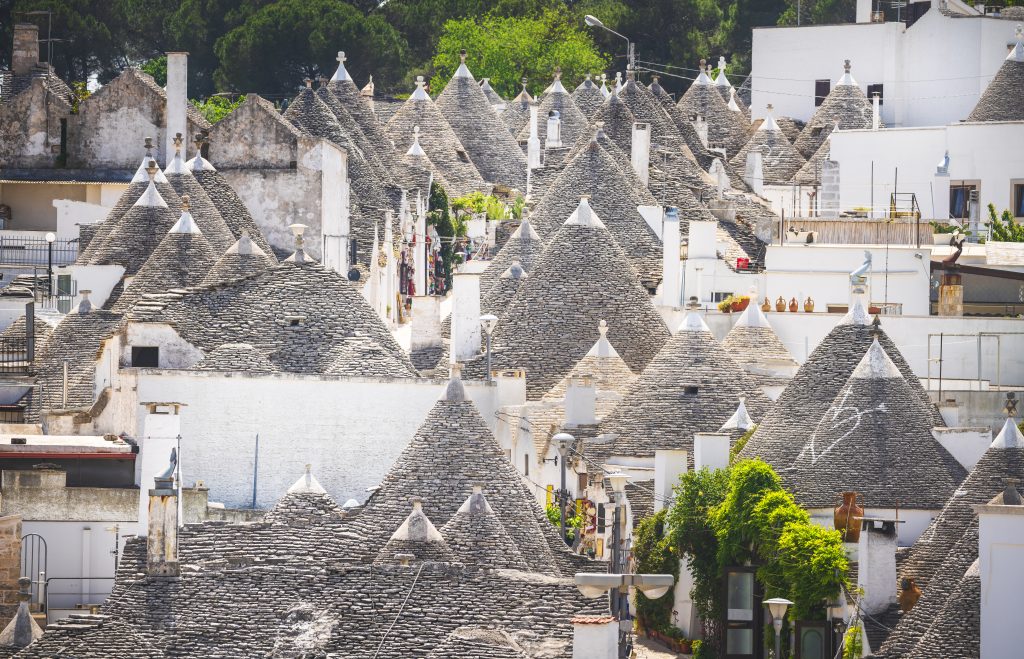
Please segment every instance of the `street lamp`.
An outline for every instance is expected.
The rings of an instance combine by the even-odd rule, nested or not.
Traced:
[[[629,587],[638,588],[649,599],[657,599],[662,597],[674,586],[675,578],[672,574],[620,574],[598,573],[576,573],[574,580],[579,591],[585,598],[593,599],[610,592],[612,596],[612,613],[619,622],[619,656],[623,656],[626,646],[623,642],[625,636],[632,628],[631,617],[626,606],[619,606],[619,603],[628,603]]]
[[[772,622],[775,632],[775,658],[779,659],[781,655],[781,632],[784,618],[788,607],[794,603],[786,599],[778,597],[763,601],[763,604],[767,606],[772,617]]]
[[[567,497],[566,468],[567,457],[575,440],[573,436],[567,433],[557,433],[552,439],[556,443],[558,453],[561,458],[560,464],[561,470],[561,488],[559,494],[559,501],[562,541],[568,543],[566,528],[566,514],[565,509]]]
[[[627,41],[627,66],[628,70],[634,70],[635,66],[635,54],[634,45],[629,38],[615,31],[604,25],[602,21],[596,17],[588,14],[584,18],[585,23],[589,26],[603,29]]]
[[[48,282],[47,295],[52,297],[53,287],[53,271],[52,267],[53,263],[53,246],[56,239],[55,233],[51,232],[47,232],[45,236],[48,246],[48,269],[47,267]]]
[[[486,379],[488,382],[492,380],[491,369],[491,337],[496,325],[498,318],[492,314],[485,314],[479,318],[483,329],[486,335],[486,350],[487,370]]]

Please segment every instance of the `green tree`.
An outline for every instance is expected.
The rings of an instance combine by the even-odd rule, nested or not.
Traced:
[[[636,561],[635,572],[645,574],[671,574],[678,579],[679,567],[679,558],[667,525],[668,509],[663,509],[657,513],[640,521],[634,532],[633,553]],[[670,594],[656,599],[648,599],[643,593],[638,591],[636,599],[637,619],[643,627],[669,633],[674,625],[672,615],[674,599]]]
[[[165,86],[167,78],[167,59],[166,55],[160,55],[144,62],[140,68],[144,72],[150,75],[158,85]]]
[[[777,20],[778,25],[798,25],[797,14],[799,8],[800,25],[848,23],[854,22],[856,18],[856,0],[792,0],[786,0],[786,7]]]
[[[431,91],[438,94],[451,78],[460,62],[459,51],[464,49],[468,52],[467,65],[479,74],[486,73],[495,91],[508,98],[519,92],[521,78],[528,77],[533,92],[539,92],[549,84],[555,67],[560,66],[568,85],[588,72],[601,71],[607,67],[608,60],[598,52],[591,36],[568,20],[568,13],[549,9],[539,16],[518,18],[489,15],[479,18],[454,19],[445,23],[433,60],[435,74],[431,81]]]
[[[226,96],[211,96],[203,100],[192,99],[191,102],[203,115],[210,123],[216,123],[225,117],[244,102],[245,97],[241,95],[233,98]]]
[[[994,204],[989,203],[988,206],[989,222],[985,224],[990,228],[990,240],[994,241],[1013,242],[1024,242],[1024,225],[1016,223],[1009,210],[1004,210],[1001,215],[997,215]]]
[[[365,79],[371,72],[376,82],[385,88],[402,74],[406,46],[400,35],[379,15],[365,16],[353,6],[339,0],[279,0],[254,12],[242,23],[217,41],[215,51],[220,63],[215,76],[219,87],[232,90],[260,93],[267,96],[292,94],[306,76],[331,75],[337,66],[336,55],[339,50],[345,50],[352,58],[347,67],[354,76]]]

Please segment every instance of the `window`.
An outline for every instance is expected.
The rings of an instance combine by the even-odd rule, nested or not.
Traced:
[[[132,366],[140,368],[157,368],[159,365],[159,347],[154,347],[132,346]]]
[[[968,218],[970,211],[970,193],[977,190],[977,184],[960,181],[958,182],[952,182],[950,188],[950,217],[961,220]]]
[[[830,79],[815,80],[815,107],[820,106],[829,93],[831,88],[831,83]]]
[[[716,303],[724,300],[733,295],[733,292],[712,292],[712,301]]]
[[[1012,185],[1012,193],[1011,197],[1013,205],[1013,213],[1015,218],[1020,219],[1024,219],[1024,182],[1014,182]]]
[[[685,385],[683,391],[684,395],[691,396],[696,396],[698,393],[698,386],[694,385]]]
[[[884,104],[883,84],[877,84],[867,85],[867,96],[869,101],[872,101],[874,94],[878,93],[879,99],[879,105]]]
[[[606,528],[606,519],[605,504],[599,503],[597,507],[597,533],[604,533]]]

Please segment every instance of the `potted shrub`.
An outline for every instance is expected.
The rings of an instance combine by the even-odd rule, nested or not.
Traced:
[[[729,313],[733,310],[732,306],[735,298],[731,295],[719,302],[717,306],[720,312],[725,313]]]
[[[735,297],[730,297],[731,301],[731,310],[735,312],[741,312],[746,309],[750,302],[750,296],[746,295]]]

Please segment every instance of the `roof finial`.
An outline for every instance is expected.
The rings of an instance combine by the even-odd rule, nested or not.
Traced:
[[[328,78],[324,75],[322,74],[318,76],[317,80],[320,86],[321,87],[325,87],[328,82]]]
[[[851,63],[849,59],[845,59],[844,62],[844,72],[846,73],[850,73],[851,69]]]
[[[196,148],[197,153],[200,152],[203,145],[205,141],[205,139],[201,132],[197,132],[193,140]]]
[[[151,182],[155,180],[155,177],[158,170],[157,166],[156,161],[151,159],[147,162],[146,170]]]
[[[608,327],[607,323],[603,318],[599,323],[599,333],[601,338],[606,338]]]
[[[417,125],[413,128],[414,138],[413,143],[405,154],[415,157],[421,157],[426,155],[419,142],[420,127]]]
[[[656,74],[652,75],[652,82],[655,83],[659,83],[660,79],[660,76]]]
[[[181,196],[181,204],[183,213],[188,213],[190,210],[190,195],[186,194]]]
[[[144,137],[144,145],[146,152],[146,156],[148,157],[152,155],[153,141],[153,137]]]
[[[1008,392],[1006,395],[1006,403],[1003,410],[1006,412],[1008,418],[1012,418],[1016,416],[1017,412],[1017,405],[1018,401],[1015,397],[1013,392]]]
[[[344,51],[338,51],[338,53],[336,59],[339,63],[344,64],[345,61],[347,61],[347,58]],[[308,464],[307,467],[308,469]]]
[[[767,103],[767,111],[768,113],[772,113],[773,111],[773,104],[769,103],[768,105]]]
[[[701,71],[705,71],[707,62],[705,58],[701,58],[699,62],[699,67]]]
[[[467,57],[467,53],[466,49],[461,49],[459,54],[460,58],[460,62],[464,65]]]
[[[184,140],[182,134],[179,132],[175,134],[173,142],[176,154],[180,154],[181,150]]]
[[[561,67],[557,65],[556,66],[554,70],[554,79],[556,80],[560,80],[562,73]]]
[[[312,80],[311,78],[307,76],[304,80],[305,85],[307,89],[311,89],[312,87]]]
[[[591,72],[587,72],[585,76],[585,78],[587,81],[591,81],[592,79],[592,74]]]

